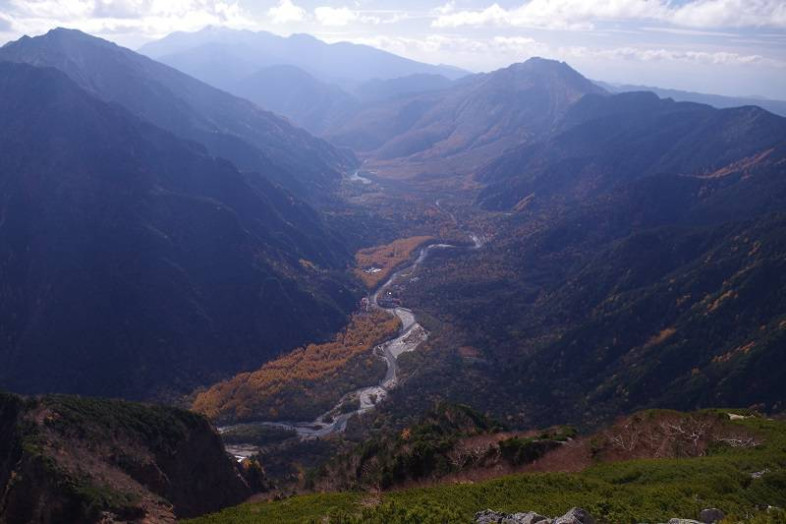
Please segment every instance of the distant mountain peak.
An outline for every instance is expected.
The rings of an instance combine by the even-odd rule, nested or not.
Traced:
[[[566,62],[557,60],[539,57],[531,57],[523,62],[515,63],[506,68],[502,69],[501,71],[509,70],[516,71],[539,72],[553,72],[572,75],[587,79]]]
[[[606,90],[588,79],[565,62],[539,57],[532,57],[523,62],[516,63],[485,75],[485,84],[491,86],[506,86],[518,89],[538,85],[545,89],[567,90],[574,93],[568,97],[572,102],[585,94],[607,94]]]
[[[538,56],[533,56],[524,61],[523,64],[528,64],[526,63],[535,64],[546,64],[567,66],[566,62],[553,59],[546,58]]]
[[[440,66],[414,61],[371,46],[347,42],[328,43],[309,34],[296,33],[286,37],[264,31],[245,31],[223,28],[213,31],[205,28],[197,32],[176,32],[156,41],[150,42],[139,48],[140,52],[209,83],[226,89],[261,68],[276,64],[290,64],[305,70],[320,80],[345,86],[353,86],[375,78],[388,79],[419,73],[439,74],[454,79],[467,73],[454,67]],[[213,56],[205,56],[203,46],[211,42],[224,47],[225,51],[218,66]]]
[[[239,34],[243,34],[248,35],[255,34],[255,32],[250,30],[245,30],[233,29],[229,27],[218,25],[211,24],[204,27],[195,33],[209,35],[222,35]]]
[[[326,43],[309,34],[303,33],[296,33],[287,37],[291,40],[298,40],[312,42],[318,42],[324,44]]]
[[[460,169],[471,169],[509,147],[530,142],[551,128],[576,101],[589,94],[605,95],[605,91],[563,62],[535,58],[489,73],[470,76],[456,82],[446,91],[436,94],[415,93],[383,108],[386,119],[397,122],[406,121],[407,125],[392,129],[384,134],[378,132],[379,115],[376,110],[362,111],[349,122],[327,134],[335,143],[373,154],[377,158],[385,160],[408,157],[417,162],[443,162],[446,157],[462,158]]]
[[[23,46],[36,45],[43,42],[99,42],[105,45],[109,45],[116,46],[116,44],[100,38],[91,35],[77,29],[62,27],[56,27],[41,35],[32,36],[24,35],[18,39],[7,42],[0,47],[10,49],[16,47]]]
[[[75,39],[92,40],[105,42],[109,42],[107,41],[84,32],[78,29],[62,27],[57,27],[48,31],[43,37],[46,38],[62,38]]]
[[[33,37],[25,36],[16,41],[9,42],[7,45],[9,45],[25,42],[31,43],[36,42],[75,43],[105,46],[103,47],[121,48],[116,44],[108,40],[86,33],[78,29],[62,27],[56,27],[42,35]]]
[[[87,35],[80,30],[66,27],[59,26],[49,30],[45,35],[69,34],[78,34]]]

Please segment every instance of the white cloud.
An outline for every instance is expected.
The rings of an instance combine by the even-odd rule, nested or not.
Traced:
[[[341,27],[347,26],[351,24],[368,24],[372,25],[387,24],[392,24],[412,18],[417,15],[409,11],[399,10],[359,10],[350,8],[345,6],[341,7],[319,6],[314,9],[314,17],[319,24],[324,26]]]
[[[667,27],[644,26],[639,28],[639,30],[644,31],[660,33],[666,33],[680,35],[714,37],[737,37],[739,33],[731,32],[726,32],[709,30],[687,29],[683,28]],[[631,34],[636,34],[636,31],[630,31]]]
[[[9,32],[13,29],[13,24],[11,20],[5,17],[0,12],[0,33]]]
[[[337,8],[326,6],[321,6],[314,9],[314,13],[317,20],[320,24],[327,26],[345,26],[352,22],[356,21],[361,17],[357,11],[344,7]]]
[[[519,55],[532,56],[536,56],[549,54],[549,48],[546,44],[539,42],[532,38],[517,36],[512,37],[504,36],[497,36],[492,39],[492,46],[495,51],[506,53],[513,53]]]
[[[687,4],[673,11],[672,21],[677,24],[692,27],[759,27],[763,26],[780,27],[786,27],[786,3],[782,0],[700,0]]]
[[[66,26],[99,35],[129,35],[136,41],[147,38],[158,38],[176,30],[187,31],[197,30],[207,25],[220,25],[238,28],[247,28],[255,25],[239,5],[238,0],[8,0],[1,14],[13,24],[14,33],[40,34],[56,26]]]
[[[496,26],[533,27],[555,29],[590,29],[597,21],[649,20],[690,27],[786,27],[786,3],[782,0],[694,0],[688,3],[678,4],[669,0],[530,0],[518,7],[507,9],[495,3],[484,9],[474,10],[456,10],[453,3],[446,4],[436,12],[436,17],[431,24],[435,27]]]
[[[480,56],[484,55],[490,49],[489,42],[454,36],[432,34],[421,37],[388,36],[380,35],[373,37],[362,37],[350,39],[355,43],[364,44],[391,52],[396,54],[426,61],[431,57],[448,54],[474,54]],[[332,41],[339,41],[342,39],[335,39]]]
[[[754,65],[764,65],[776,67],[786,67],[786,63],[759,55],[747,55],[731,52],[722,51],[712,52],[685,50],[672,50],[660,48],[655,49],[627,47],[604,49],[595,49],[579,46],[558,48],[557,53],[564,58],[603,58],[613,60],[630,60],[642,62],[654,62],[663,61],[715,65],[733,65],[737,66]]]
[[[786,62],[756,54],[745,54],[726,51],[701,51],[689,49],[676,49],[623,46],[617,47],[564,46],[550,45],[527,36],[495,36],[483,39],[475,39],[455,35],[431,34],[421,38],[380,36],[351,39],[355,42],[369,45],[418,60],[433,61],[433,57],[438,56],[449,63],[458,63],[475,70],[489,70],[506,66],[514,62],[520,62],[534,56],[538,56],[566,61],[570,63],[592,61],[606,64],[610,67],[617,67],[626,63],[648,64],[653,63],[694,65],[759,66],[786,68]]]
[[[150,11],[153,6],[151,2],[143,0],[96,0],[93,5],[92,16],[102,18],[137,18],[140,12]]]
[[[455,11],[455,1],[451,0],[445,4],[436,7],[431,10],[431,14],[442,15],[447,15]]]
[[[496,3],[483,10],[470,10],[456,11],[453,4],[447,4],[442,9],[442,14],[436,18],[432,25],[435,27],[454,27],[469,26],[492,25],[517,25],[509,20],[511,12],[501,7]]]
[[[274,24],[284,24],[303,21],[306,17],[306,11],[292,2],[292,0],[280,0],[277,6],[273,7],[268,10],[268,16]]]
[[[483,10],[455,10],[450,3],[443,7],[443,13],[436,18],[432,24],[436,27],[453,27],[491,25],[506,26],[538,27],[556,29],[578,29],[591,28],[593,20],[625,19],[653,16],[660,16],[663,9],[663,0],[532,0],[516,8],[506,9],[495,3]]]

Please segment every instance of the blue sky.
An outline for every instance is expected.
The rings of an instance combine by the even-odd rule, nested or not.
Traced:
[[[432,63],[447,63],[475,71],[488,71],[537,55],[566,61],[588,77],[606,81],[649,85],[731,95],[759,95],[786,100],[786,0],[496,0],[455,0],[419,1],[361,0],[334,2],[311,0],[0,0],[0,42],[16,39],[23,34],[37,35],[55,26],[75,27],[133,48],[174,31],[195,31],[209,24],[287,34],[305,32],[331,42],[344,40],[372,45],[411,58]]]

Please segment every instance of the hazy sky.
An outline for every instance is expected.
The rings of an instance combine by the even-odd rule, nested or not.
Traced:
[[[195,31],[209,24],[287,34],[304,31],[328,41],[346,40],[376,46],[408,57],[432,63],[448,63],[474,71],[488,71],[535,55],[564,60],[590,78],[616,82],[633,83],[732,95],[761,95],[786,100],[786,0],[496,0],[402,0],[361,0],[334,2],[311,0],[0,0],[0,43],[27,34],[40,34],[55,26],[75,27],[133,48],[174,31]]]

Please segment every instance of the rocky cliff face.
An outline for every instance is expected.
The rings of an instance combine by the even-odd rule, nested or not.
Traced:
[[[69,522],[173,522],[178,518],[192,517],[238,503],[251,496],[252,490],[224,449],[218,435],[203,417],[181,410],[116,401],[54,396],[28,399],[0,393],[0,522],[35,522],[46,523]]]

